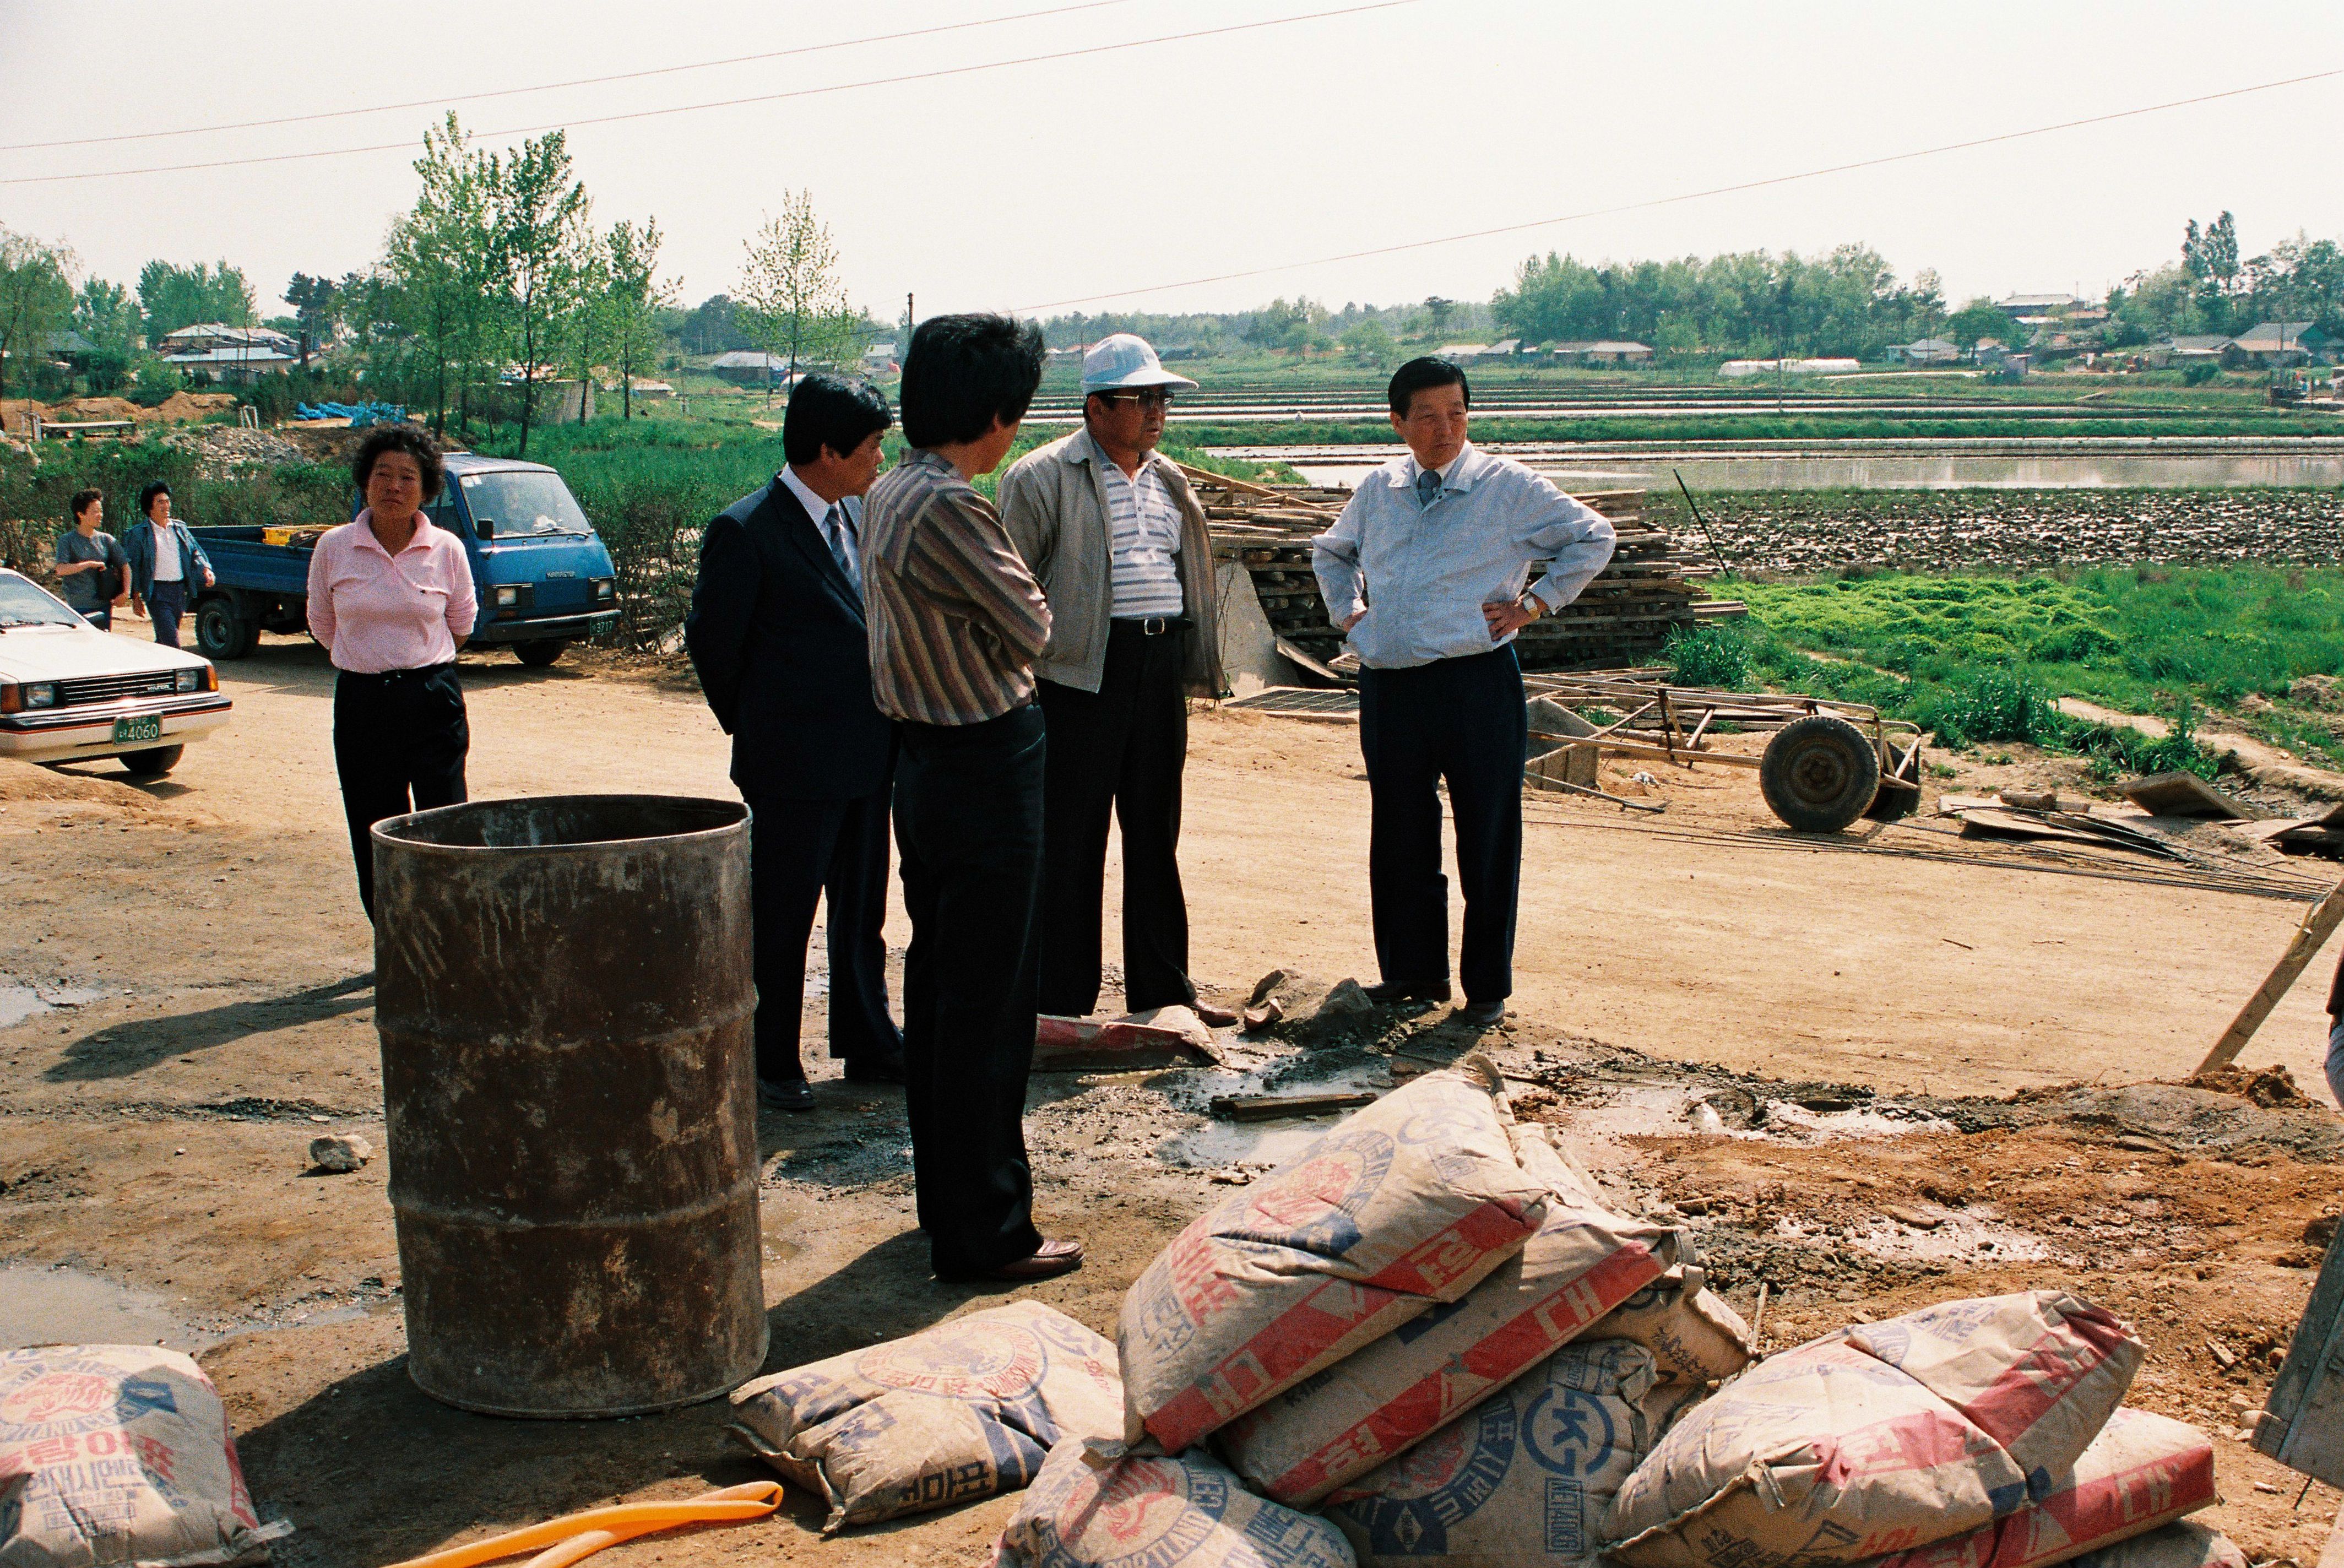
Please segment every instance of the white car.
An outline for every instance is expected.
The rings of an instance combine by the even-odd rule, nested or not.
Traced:
[[[34,582],[13,571],[0,569],[0,757],[47,764],[118,755],[135,777],[160,777],[177,764],[185,744],[227,724],[232,706],[211,663],[199,656],[165,646],[136,642],[101,631]]]

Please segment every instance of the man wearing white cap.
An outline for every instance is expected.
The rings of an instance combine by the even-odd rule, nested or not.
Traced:
[[[1197,384],[1165,369],[1150,344],[1132,334],[1114,334],[1089,349],[1083,369],[1085,429],[1026,455],[999,483],[1002,521],[1042,586],[1052,613],[1051,641],[1035,668],[1048,734],[1045,777],[1040,1011],[1078,1017],[1095,1009],[1100,991],[1105,854],[1111,818],[1120,824],[1124,876],[1124,992],[1130,1011],[1190,1004],[1210,1023],[1235,1022],[1233,1015],[1199,1003],[1187,972],[1187,921],[1177,859],[1187,697],[1221,695],[1213,566],[1203,511],[1177,465],[1156,451],[1173,397]]]

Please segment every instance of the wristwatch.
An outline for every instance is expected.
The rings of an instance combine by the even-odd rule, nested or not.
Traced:
[[[1542,618],[1548,612],[1543,602],[1535,593],[1525,591],[1518,603],[1530,609],[1533,622]]]

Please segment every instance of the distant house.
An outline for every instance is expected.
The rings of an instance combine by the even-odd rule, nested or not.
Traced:
[[[268,346],[239,346],[163,354],[162,360],[189,373],[201,373],[221,379],[248,381],[261,374],[281,373],[298,365],[298,355]]]
[[[187,326],[165,335],[155,345],[156,351],[167,358],[224,349],[265,350],[298,358],[298,345],[290,336],[268,328],[240,328],[215,322]]]
[[[1920,366],[1957,363],[1965,357],[1958,344],[1943,339],[1925,338],[1907,344],[1891,346],[1887,356],[1892,361],[1910,366]]]
[[[1859,360],[1843,358],[1814,358],[1784,359],[1732,359],[1721,365],[1717,373],[1723,378],[1738,379],[1780,375],[1837,375],[1859,372],[1863,368]]]
[[[1193,360],[1200,358],[1200,349],[1194,343],[1163,348],[1158,351],[1159,361],[1176,361]]]
[[[783,358],[758,350],[735,350],[718,356],[709,363],[708,369],[722,379],[734,385],[761,388],[769,384],[781,385],[789,369],[789,361]]]
[[[1631,340],[1599,340],[1586,345],[1578,353],[1581,362],[1590,365],[1625,366],[1652,364],[1655,352],[1651,346]]]
[[[76,331],[66,329],[45,334],[42,339],[42,349],[55,358],[69,361],[86,359],[97,351],[96,345]]]
[[[2271,322],[2266,321],[2236,337],[2231,346],[2235,355],[2253,364],[2268,367],[2299,364],[2322,356],[2332,346],[2326,335],[2312,322]]]
[[[2196,364],[2221,364],[2231,350],[2235,340],[2228,336],[2218,335],[2170,335],[2143,351],[2142,359],[2152,368],[2185,368]]]
[[[1508,338],[1492,344],[1484,352],[1484,358],[1511,358],[1520,351],[1521,342],[1519,339]]]
[[[1047,361],[1061,363],[1080,361],[1087,351],[1085,345],[1071,345],[1046,349]]]
[[[2066,316],[2086,302],[2067,294],[2015,294],[1995,302],[1995,309],[2015,319],[2036,322],[2046,319]]]
[[[1475,363],[1490,353],[1490,346],[1484,344],[1453,344],[1444,346],[1436,350],[1432,357],[1460,365]]]

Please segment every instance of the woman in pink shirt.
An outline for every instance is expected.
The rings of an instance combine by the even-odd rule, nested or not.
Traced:
[[[374,918],[370,829],[379,820],[467,800],[464,770],[470,730],[453,660],[474,624],[479,606],[461,541],[421,514],[445,484],[440,452],[428,436],[415,427],[392,425],[363,443],[353,464],[354,479],[368,505],[353,521],[324,533],[310,562],[307,603],[308,623],[338,671],[334,711],[335,759],[349,824],[362,906]]]

